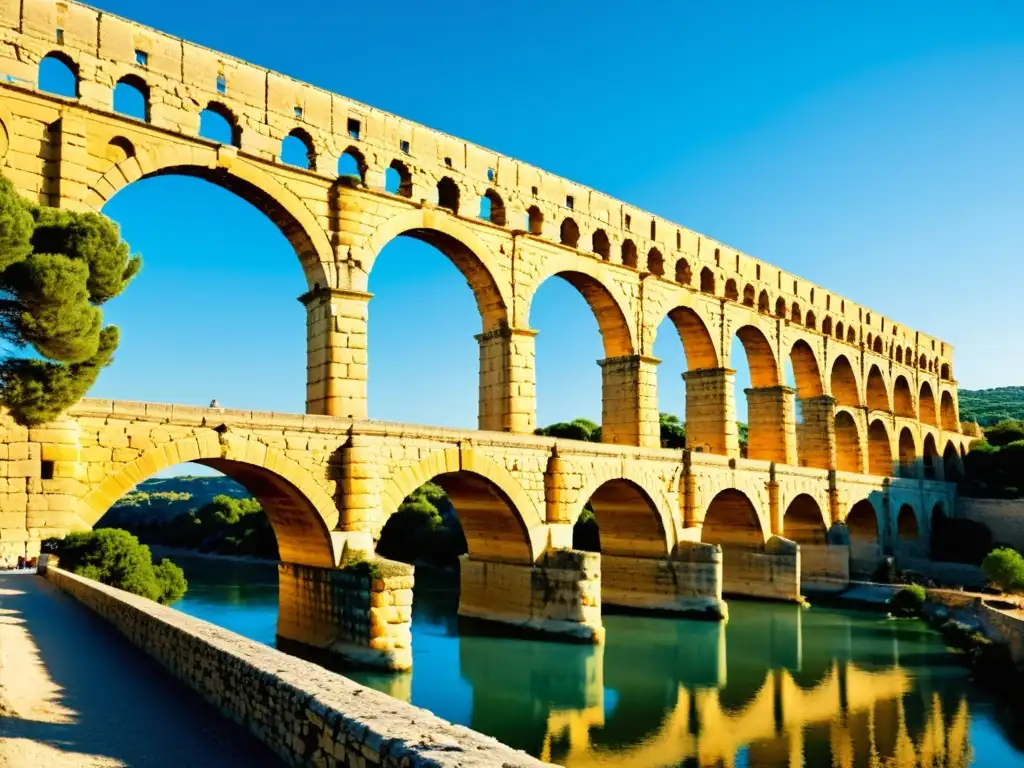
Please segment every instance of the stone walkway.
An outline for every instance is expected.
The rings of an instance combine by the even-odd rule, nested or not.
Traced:
[[[153,766],[276,766],[282,764],[265,747],[173,678],[96,616],[37,575],[0,572],[0,765],[20,768],[24,766]]]

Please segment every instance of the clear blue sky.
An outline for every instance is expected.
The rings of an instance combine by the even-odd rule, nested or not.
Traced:
[[[855,3],[537,2],[518,4],[375,2],[282,5],[264,0],[156,3],[100,0],[100,7],[371,104],[559,173],[721,240],[955,345],[955,372],[964,388],[1024,383],[1024,3],[862,2]],[[230,194],[197,180],[165,178],[140,182],[119,193],[105,208],[145,260],[144,271],[125,294],[107,305],[107,319],[122,326],[122,347],[92,392],[95,396],[205,404],[215,397],[225,406],[301,411],[304,403],[305,335],[301,269],[285,240],[261,214]],[[479,318],[469,289],[455,268],[427,245],[395,241],[370,275],[370,416],[462,427],[475,426]],[[600,337],[587,305],[569,286],[552,279],[542,287],[530,317],[538,336],[538,422],[544,424],[580,416],[600,420]],[[682,414],[684,360],[677,336],[658,334],[660,409]]]

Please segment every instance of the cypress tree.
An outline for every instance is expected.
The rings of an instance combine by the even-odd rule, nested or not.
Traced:
[[[20,424],[32,425],[51,421],[84,396],[113,355],[120,338],[116,326],[103,327],[101,305],[122,292],[141,267],[141,261],[121,239],[118,227],[104,215],[36,206],[20,196],[8,180],[0,177],[0,340],[14,353],[0,359],[0,400]]]

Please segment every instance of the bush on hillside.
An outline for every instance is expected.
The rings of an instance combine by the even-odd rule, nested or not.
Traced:
[[[891,604],[893,614],[901,616],[914,616],[919,615],[926,599],[926,591],[923,586],[915,585],[909,585],[900,589],[893,597]]]
[[[1024,557],[1016,550],[1009,547],[1002,547],[994,550],[987,555],[982,562],[981,567],[987,578],[1002,591],[1011,592],[1024,590]]]
[[[61,539],[51,539],[46,542],[46,551],[53,552],[59,557],[61,567],[71,572],[164,604],[170,604],[182,597],[187,589],[187,583],[181,569],[166,559],[154,566],[150,550],[129,532],[118,529],[101,529],[93,531],[72,533]]]

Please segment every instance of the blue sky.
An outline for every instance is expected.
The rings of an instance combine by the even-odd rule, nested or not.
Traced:
[[[964,388],[1024,384],[1024,300],[1024,5],[1020,3],[865,2],[853,3],[564,3],[480,4],[458,0],[434,7],[405,0],[285,7],[262,0],[158,3],[100,0],[100,7],[374,105],[559,173],[702,232],[956,345],[955,372]],[[259,212],[224,191],[190,178],[142,180],[118,194],[105,209],[145,260],[144,271],[125,294],[107,305],[107,320],[122,326],[122,347],[93,390],[95,396],[205,404],[215,397],[225,406],[301,412],[304,404],[305,340],[302,273],[287,242]],[[370,278],[370,416],[468,428],[475,426],[479,318],[468,286],[443,255],[420,243],[396,241],[385,250]],[[541,287],[530,321],[537,330],[539,424],[583,416],[600,421],[600,341],[594,316],[571,287],[553,279]],[[660,409],[683,414],[683,357],[678,338],[663,331],[658,339]],[[733,358],[741,404],[745,362],[738,350]]]

